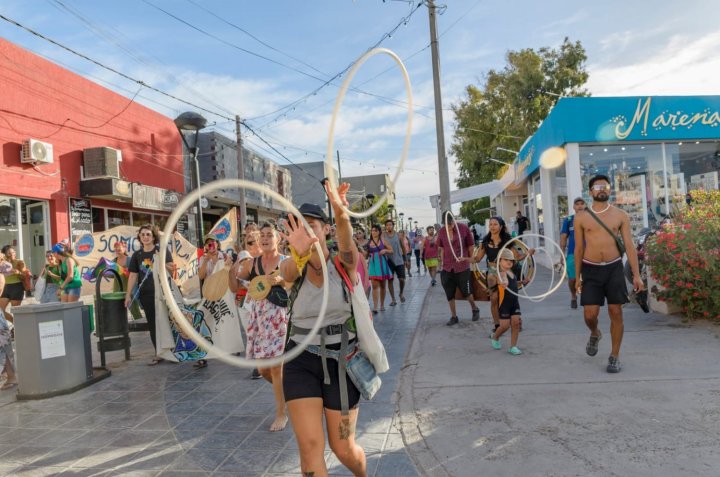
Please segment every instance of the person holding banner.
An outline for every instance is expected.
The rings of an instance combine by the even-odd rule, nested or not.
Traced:
[[[260,229],[260,246],[263,253],[251,261],[247,260],[242,263],[237,274],[237,279],[250,281],[248,294],[252,299],[250,303],[250,313],[247,334],[246,356],[250,359],[262,359],[278,357],[284,353],[287,334],[288,317],[287,313],[288,295],[283,286],[284,282],[279,273],[279,265],[285,257],[278,252],[280,238],[277,230],[272,223],[264,223]],[[276,405],[275,419],[270,427],[270,431],[280,431],[284,429],[288,420],[285,410],[285,400],[283,392],[283,370],[281,365],[268,368],[260,364],[258,368],[262,377],[272,384]]]
[[[129,308],[136,299],[138,299],[144,311],[149,326],[150,336],[155,352],[157,353],[156,339],[155,306],[155,292],[154,281],[152,277],[153,264],[159,247],[159,235],[157,229],[148,223],[140,227],[137,234],[137,238],[142,245],[141,249],[133,254],[128,267],[130,272],[124,305]],[[165,250],[167,271],[175,275],[176,266],[173,262],[170,252]],[[164,360],[156,354],[148,365],[156,365]],[[137,294],[132,291],[139,282]]]
[[[118,266],[120,268],[119,273],[124,290],[127,290],[129,274],[128,269],[131,258],[128,254],[127,249],[127,244],[124,240],[119,240],[112,246],[115,253],[115,257],[113,260]],[[140,311],[140,307],[137,301],[134,301],[129,310],[134,320],[138,320],[142,318]],[[117,281],[113,281],[113,291],[122,291]],[[134,292],[137,290],[131,290]]]

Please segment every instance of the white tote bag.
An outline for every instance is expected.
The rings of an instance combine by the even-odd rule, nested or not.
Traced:
[[[354,286],[352,294],[352,307],[355,320],[359,345],[361,349],[367,356],[373,365],[377,374],[385,373],[389,368],[389,365],[384,347],[373,326],[372,317],[368,300],[362,286]]]

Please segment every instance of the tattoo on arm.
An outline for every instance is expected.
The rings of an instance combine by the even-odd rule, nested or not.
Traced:
[[[339,436],[341,440],[348,440],[354,432],[354,427],[351,423],[349,419],[341,419],[339,426]]]
[[[340,260],[345,263],[352,263],[353,259],[353,252],[351,251],[340,251],[339,253],[340,257]]]

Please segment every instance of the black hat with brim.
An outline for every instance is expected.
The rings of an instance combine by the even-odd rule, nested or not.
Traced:
[[[301,215],[305,217],[309,217],[313,218],[318,219],[325,223],[328,223],[328,219],[327,216],[321,207],[315,204],[305,203],[300,206],[298,210]]]

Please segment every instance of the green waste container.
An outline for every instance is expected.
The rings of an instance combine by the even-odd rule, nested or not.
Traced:
[[[89,332],[92,333],[95,331],[94,311],[94,307],[93,303],[86,306],[88,306],[89,326]]]
[[[103,336],[123,335],[128,333],[128,327],[127,310],[124,303],[125,297],[125,292],[108,292],[100,295],[102,315],[99,319],[101,319],[103,324]]]

